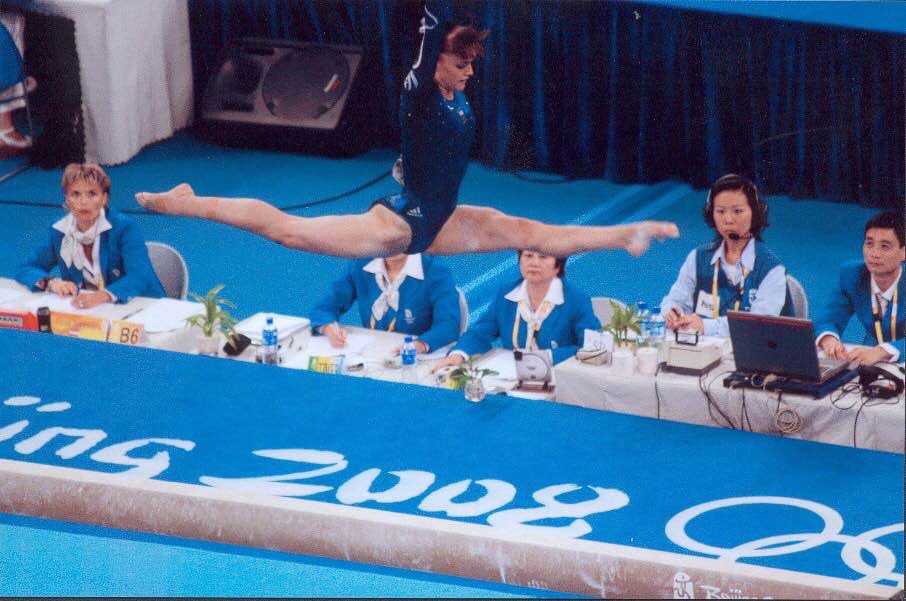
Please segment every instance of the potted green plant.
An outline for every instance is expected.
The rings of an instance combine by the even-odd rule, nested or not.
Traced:
[[[202,330],[198,338],[198,348],[199,354],[212,355],[217,355],[222,341],[222,336],[226,337],[230,342],[234,341],[237,334],[234,328],[236,321],[223,307],[236,308],[235,304],[219,295],[225,285],[221,284],[210,289],[204,297],[193,292],[189,295],[204,306],[204,312],[187,318],[186,322],[189,327],[194,326]]]
[[[614,348],[632,350],[635,344],[635,340],[630,338],[629,333],[632,332],[637,335],[641,335],[641,318],[635,305],[624,307],[616,303],[612,300],[609,300],[612,310],[612,314],[608,323],[602,327],[602,331],[610,332],[614,338]]]
[[[474,402],[478,402],[484,399],[486,393],[482,379],[487,376],[499,375],[497,371],[481,368],[477,365],[480,355],[476,354],[463,361],[462,363],[450,372],[449,378],[454,384],[457,389],[463,389],[465,398],[470,401]]]

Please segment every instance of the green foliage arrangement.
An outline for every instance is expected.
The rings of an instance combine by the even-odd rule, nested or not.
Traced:
[[[218,296],[225,285],[221,284],[210,289],[204,297],[193,292],[189,292],[193,299],[204,306],[204,313],[197,314],[187,318],[186,322],[188,326],[195,326],[201,329],[205,336],[212,337],[218,331],[222,332],[231,343],[235,340],[237,333],[234,328],[237,322],[227,311],[222,308],[223,306],[235,309],[236,305],[228,299]]]
[[[623,307],[611,300],[609,302],[612,308],[612,316],[608,323],[602,327],[602,331],[610,332],[614,337],[614,342],[616,347],[625,346],[632,342],[629,337],[630,331],[640,336],[641,330],[641,318],[637,311],[637,306],[634,305]]]
[[[463,388],[468,382],[475,380],[481,380],[485,377],[498,375],[497,371],[478,367],[477,363],[480,358],[480,354],[476,354],[467,359],[453,370],[449,373],[449,378],[456,386],[459,389]]]

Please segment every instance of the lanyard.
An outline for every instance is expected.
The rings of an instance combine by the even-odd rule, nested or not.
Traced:
[[[871,296],[872,312],[874,319],[874,326],[876,338],[879,345],[884,343],[882,325],[883,314],[880,309],[881,305],[876,295],[870,292]],[[890,330],[890,342],[896,341],[896,324],[898,304],[898,289],[894,288],[891,311]]]
[[[387,328],[387,332],[393,332],[395,329],[396,320],[396,316],[394,316]],[[376,319],[372,313],[370,321],[370,329],[376,329]]]
[[[715,263],[714,268],[712,284],[713,315],[714,319],[719,319],[719,313],[720,299],[718,293],[718,277],[720,266],[720,259],[718,258]],[[747,277],[748,273],[744,265],[742,267],[742,278],[739,283],[738,288],[739,292],[734,307],[735,311],[739,311],[740,301],[744,294],[745,281]]]

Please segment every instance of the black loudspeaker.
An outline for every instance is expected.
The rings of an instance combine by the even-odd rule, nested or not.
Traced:
[[[200,127],[208,137],[225,144],[308,151],[332,155],[353,155],[367,150],[373,136],[368,124],[366,101],[359,75],[363,68],[364,56],[362,49],[358,47],[251,38],[244,38],[232,44],[226,51],[206,87],[202,103]]]

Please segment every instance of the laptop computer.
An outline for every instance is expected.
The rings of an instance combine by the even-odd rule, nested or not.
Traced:
[[[823,383],[833,378],[849,366],[846,360],[824,359],[819,360],[813,324],[809,319],[754,314],[745,312],[728,311],[727,316],[737,372],[756,374],[771,374],[793,380],[814,383]]]

